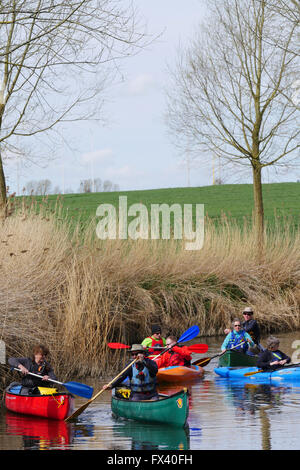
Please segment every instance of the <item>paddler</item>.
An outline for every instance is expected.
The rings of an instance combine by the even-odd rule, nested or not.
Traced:
[[[130,350],[133,359],[137,359],[137,361],[128,369],[114,382],[111,385],[107,384],[102,387],[104,390],[114,388],[118,386],[128,378],[129,380],[129,386],[131,390],[130,400],[134,401],[145,400],[155,400],[159,399],[156,387],[156,377],[158,370],[156,362],[146,357],[147,352],[141,344],[133,344]]]
[[[27,395],[31,390],[33,394],[33,392],[36,387],[40,386],[47,387],[51,387],[52,383],[47,381],[50,379],[57,380],[51,365],[46,359],[49,355],[49,349],[45,345],[39,344],[33,347],[32,353],[32,357],[22,357],[18,358],[14,357],[10,357],[8,360],[8,364],[12,367],[20,369],[20,370],[23,375],[21,383],[22,383],[22,392]],[[28,375],[27,376],[28,372],[34,373],[42,377],[41,378],[33,377],[35,376]]]
[[[166,338],[166,346],[168,350],[161,356],[156,359],[156,362],[159,368],[174,366],[190,366],[192,357],[189,350],[187,346],[180,346],[176,345],[177,340],[175,336],[170,336]]]
[[[161,334],[162,334],[160,325],[155,324],[154,326],[153,324],[151,331],[151,335],[150,337],[146,337],[142,342],[142,346],[148,350],[148,353],[153,354],[155,353],[157,349],[162,348],[166,346],[166,342],[165,338],[163,338]]]
[[[280,340],[273,336],[267,338],[266,344],[267,348],[259,354],[257,362],[257,367],[266,370],[275,370],[285,365],[286,364],[291,362],[291,358],[284,353],[279,349]]]
[[[227,335],[221,347],[222,352],[227,350],[233,348],[237,351],[241,351],[245,353],[248,351],[249,345],[253,348],[255,344],[252,339],[250,335],[242,329],[240,319],[235,319],[232,323],[232,330]]]

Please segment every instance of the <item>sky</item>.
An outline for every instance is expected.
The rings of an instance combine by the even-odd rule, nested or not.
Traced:
[[[59,186],[62,192],[78,192],[81,179],[99,178],[103,181],[108,180],[119,186],[120,191],[193,186],[205,186],[213,184],[213,165],[215,178],[220,177],[227,183],[251,182],[251,174],[235,172],[231,177],[220,165],[197,163],[188,170],[184,160],[185,155],[180,155],[172,143],[165,122],[166,102],[165,93],[169,80],[167,65],[176,62],[178,44],[188,44],[196,27],[205,17],[205,6],[203,0],[136,0],[141,17],[147,24],[148,31],[154,36],[161,34],[160,38],[136,55],[121,61],[121,77],[105,91],[109,101],[102,109],[107,120],[106,124],[90,122],[71,124],[64,138],[70,144],[59,147],[58,156],[42,167],[34,164],[26,168],[22,164],[10,163],[7,169],[8,182],[11,192],[16,191],[19,195],[28,181],[32,180],[51,179],[52,188]],[[265,177],[265,182],[282,181],[296,181],[296,174],[288,174],[278,179],[273,174]]]

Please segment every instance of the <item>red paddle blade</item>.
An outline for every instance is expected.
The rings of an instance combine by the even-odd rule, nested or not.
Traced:
[[[108,343],[108,347],[112,348],[113,349],[126,349],[131,347],[128,345],[126,345],[122,343],[112,342],[114,343]]]
[[[208,345],[204,344],[197,344],[189,346],[188,347],[188,348],[190,352],[199,353],[203,353],[207,352],[208,348]]]

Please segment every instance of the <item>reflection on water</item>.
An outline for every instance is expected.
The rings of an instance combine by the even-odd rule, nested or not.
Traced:
[[[205,376],[188,385],[190,410],[187,429],[179,429],[112,418],[109,392],[104,393],[88,407],[75,423],[69,423],[33,417],[15,415],[0,408],[0,449],[62,449],[87,450],[91,449],[106,450],[215,450],[289,449],[300,450],[300,421],[299,417],[300,403],[300,388],[293,385],[283,384],[274,387],[269,384],[239,382],[216,376],[213,370],[218,361],[214,360],[205,368]],[[211,357],[219,352],[220,339],[208,338],[200,341],[208,344]],[[161,392],[169,394],[176,393],[183,386],[163,384],[158,387]],[[294,337],[286,335],[283,349],[291,356],[293,351],[287,347],[296,337],[294,333]],[[93,384],[95,392],[101,389],[103,382],[96,380]],[[85,403],[87,399],[76,397],[76,408]]]
[[[115,418],[115,424],[113,428],[113,436],[116,441],[118,441],[122,438],[129,438],[131,442],[131,450],[189,450],[190,446],[189,441],[190,432],[188,427],[184,428],[177,428],[152,424],[148,424],[128,421],[126,422]]]

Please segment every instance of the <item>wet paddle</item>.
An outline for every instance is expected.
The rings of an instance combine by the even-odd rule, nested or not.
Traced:
[[[84,404],[70,416],[64,421],[68,422],[78,417],[96,398],[103,393],[105,389],[101,389],[97,394],[92,397],[89,401]],[[195,337],[199,334],[199,330],[198,326],[193,326],[188,329],[179,339],[176,344],[193,339]],[[131,363],[116,376],[113,380],[108,383],[108,387],[113,383],[127,370],[136,362],[138,358],[136,357]],[[163,354],[168,350],[166,349],[160,353],[157,357]]]
[[[286,366],[283,366],[277,369],[271,370],[266,370],[260,369],[257,371],[249,372],[244,374],[245,378],[246,377],[260,373],[265,372],[278,372],[279,370],[288,369],[286,368],[296,367],[300,365],[300,363],[295,363],[297,364],[290,364]]]
[[[93,393],[93,388],[87,385],[81,383],[73,382],[67,382],[63,383],[53,379],[51,379],[49,377],[48,381],[51,382],[64,386],[69,392],[82,397],[87,398],[91,398]],[[34,373],[28,372],[28,376],[29,375],[42,379],[42,376]],[[12,369],[21,372],[19,368],[14,368]]]
[[[84,404],[79,408],[71,415],[67,418],[64,420],[68,422],[78,417],[93,401],[105,391],[105,389],[101,389],[97,394],[92,397],[89,401]],[[128,369],[136,362],[138,358],[136,357],[135,359],[112,380],[108,383],[108,387],[109,386],[116,380]]]
[[[196,360],[193,363],[192,361],[192,365],[202,366],[203,367],[209,364],[211,360],[217,357],[221,357],[223,355],[227,352],[243,344],[245,342],[241,342],[240,344],[233,347],[229,349],[227,349],[221,353],[215,355],[209,358],[204,358]]]

